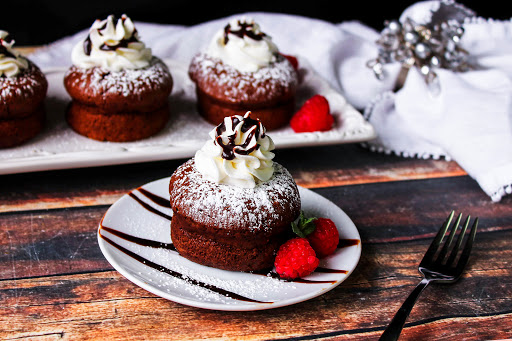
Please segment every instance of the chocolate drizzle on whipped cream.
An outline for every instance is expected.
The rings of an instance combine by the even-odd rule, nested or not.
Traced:
[[[13,77],[21,73],[25,69],[29,68],[29,61],[20,54],[20,53],[13,49],[14,41],[11,37],[7,31],[0,30],[0,76],[2,79],[6,77],[8,78]]]
[[[251,119],[249,110],[244,116],[238,115],[227,117],[215,128],[210,133],[211,140],[207,141],[203,147],[195,153],[194,161],[197,169],[206,179],[220,184],[233,185],[238,187],[253,188],[258,184],[268,181],[272,176],[273,172],[274,144],[271,138],[265,134],[265,128],[259,120]]]
[[[252,73],[264,68],[277,61],[279,55],[279,51],[277,47],[272,41],[271,37],[262,31],[257,23],[252,19],[244,17],[240,19],[233,19],[225,26],[217,31],[214,35],[205,53],[211,57],[216,59],[242,73]]]
[[[83,43],[83,47],[85,55],[90,56],[92,49],[92,44],[91,39],[89,34],[84,41]]]
[[[16,56],[12,53],[9,50],[6,45],[11,46],[13,42],[9,35],[7,35],[2,38],[0,38],[0,54],[6,56],[4,57],[16,58]]]
[[[265,138],[265,130],[259,120],[256,120],[249,117],[250,112],[247,112],[242,120],[241,132],[247,134],[243,143],[241,144],[236,144],[237,132],[235,131],[233,135],[228,136],[228,142],[224,143],[222,135],[226,130],[226,125],[224,121],[216,127],[216,133],[215,142],[223,149],[222,158],[226,160],[232,160],[236,157],[234,153],[241,155],[247,155],[259,148],[259,144],[255,143],[255,139],[261,138]],[[236,126],[241,122],[239,118],[235,116],[231,116],[230,119],[234,128]],[[252,144],[252,147],[248,146]]]
[[[16,56],[14,55],[9,51],[8,50],[5,46],[1,45],[0,46],[0,54],[6,56],[4,57],[16,58]]]
[[[103,51],[114,51],[119,48],[127,48],[130,43],[137,42],[141,42],[138,38],[138,32],[136,28],[134,28],[130,36],[126,38],[126,37],[120,40],[115,44],[111,45],[104,43],[99,46],[99,49]],[[127,18],[127,15],[122,15],[120,19],[117,18],[113,15],[108,17],[107,21],[104,22],[102,26],[98,28],[98,35],[103,36],[102,31],[106,29],[108,24],[109,20],[114,23],[121,19],[123,25]],[[92,43],[90,33],[83,42],[83,46],[85,55],[90,56],[92,49]]]
[[[127,48],[130,43],[135,42],[139,42],[139,41],[135,35],[136,34],[133,35],[127,39],[125,38],[118,42],[117,44],[113,45],[102,44],[99,48],[100,50],[107,51],[113,51],[119,48]],[[136,33],[136,31],[133,32]]]
[[[262,32],[258,32],[254,29],[256,28],[255,23],[238,20],[237,23],[239,27],[238,29],[233,29],[230,23],[227,24],[224,29],[224,44],[227,44],[229,40],[229,34],[232,34],[240,38],[244,38],[246,36],[254,40],[259,41],[263,39],[267,35]]]
[[[73,65],[82,68],[87,69],[97,67],[116,72],[128,69],[143,69],[150,65],[152,58],[152,53],[150,48],[146,47],[140,38],[134,24],[129,17],[124,14],[118,18],[111,14],[104,20],[96,20],[92,25],[85,39],[76,44],[72,50],[71,57]]]

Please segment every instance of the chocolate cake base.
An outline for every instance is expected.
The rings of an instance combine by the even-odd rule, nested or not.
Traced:
[[[40,110],[48,89],[48,82],[43,72],[34,64],[28,59],[29,66],[28,69],[24,70],[18,75],[11,77],[0,77],[0,120],[17,119],[34,115]]]
[[[251,111],[251,117],[259,119],[265,127],[267,131],[277,129],[286,126],[289,122],[294,113],[295,105],[294,98],[287,99],[287,101],[268,107],[249,106],[233,105],[229,103],[223,103],[206,94],[198,88],[196,89],[198,110],[201,116],[211,123],[215,125],[222,123],[225,117],[229,117],[233,115],[238,115],[243,116],[247,111]]]
[[[299,216],[301,204],[298,189],[292,177],[284,167],[274,162],[274,173],[271,179],[258,185],[254,188],[244,188],[220,184],[204,179],[195,166],[195,160],[191,159],[179,167],[172,175],[169,183],[170,203],[173,213],[171,225],[171,240],[178,251],[183,257],[200,264],[225,270],[244,271],[257,271],[269,269],[273,266],[276,251],[291,231],[291,223]]]
[[[157,57],[152,57],[149,66],[141,69],[125,69],[115,72],[101,67],[83,68],[71,66],[64,76],[64,85],[72,100],[66,114],[66,119],[68,123],[77,133],[98,141],[127,142],[147,138],[159,132],[165,125],[169,118],[169,104],[168,99],[173,87],[173,78],[166,64]]]
[[[257,271],[271,269],[273,265],[276,251],[285,239],[285,231],[276,235],[266,235],[262,233],[237,237],[233,236],[223,236],[217,232],[201,224],[198,224],[178,213],[175,213],[172,220],[171,237],[173,244],[181,256],[200,264],[225,270],[246,271]]]
[[[173,79],[166,64],[158,58],[153,57],[149,66],[142,69],[127,69],[115,72],[99,67],[95,67],[87,69],[71,66],[64,76],[64,87],[74,101],[96,108],[98,112],[105,113],[134,112],[152,112],[162,107],[167,100],[173,88]]]
[[[117,142],[126,142],[144,139],[156,134],[164,128],[169,118],[169,105],[166,101],[164,106],[157,110],[150,112],[126,112],[106,114],[98,113],[97,108],[72,101],[66,113],[66,119],[70,127],[78,133],[95,140]]]
[[[44,106],[42,104],[36,111],[29,115],[18,118],[0,119],[0,148],[7,148],[20,145],[34,137],[43,129],[46,115],[45,114]]]

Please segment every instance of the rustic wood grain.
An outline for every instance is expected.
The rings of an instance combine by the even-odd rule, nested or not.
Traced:
[[[512,206],[509,198],[494,204],[467,175],[419,180],[374,182],[314,189],[341,207],[353,220],[361,233],[363,254],[356,270],[342,285],[320,297],[288,307],[259,312],[222,312],[193,308],[165,300],[147,292],[125,279],[110,266],[101,253],[97,244],[96,227],[109,205],[70,205],[63,208],[16,210],[0,213],[0,324],[7,327],[0,329],[0,339],[35,339],[42,340],[65,339],[157,339],[192,340],[202,338],[237,340],[281,339],[286,340],[326,340],[377,339],[402,302],[419,280],[417,265],[436,231],[450,210],[454,209],[480,216],[481,223],[468,271],[459,283],[449,286],[432,286],[426,290],[410,316],[403,335],[404,340],[500,339],[512,337],[512,271],[509,266],[512,259]],[[36,174],[41,183],[36,190],[43,198],[53,195],[65,197],[66,186],[79,188],[75,196],[88,195],[94,198],[94,192],[81,185],[86,177],[96,172],[108,175],[101,180],[91,180],[94,184],[109,191],[124,191],[152,176],[159,177],[160,171],[139,166],[141,174],[128,178],[126,183],[115,179],[114,170],[70,171],[71,175],[60,185],[47,174]],[[28,188],[19,203],[30,197]],[[299,169],[297,161],[290,169],[295,172]],[[42,183],[47,179],[51,181],[48,186]],[[20,181],[27,178],[19,174]],[[177,164],[173,161],[160,164]]]
[[[122,168],[117,166],[87,168],[25,174],[4,175],[0,179],[3,189],[0,193],[0,212],[22,211],[84,206],[110,205],[127,192],[148,182],[169,176],[184,160],[174,160],[124,165]],[[442,160],[425,160],[410,158],[402,158],[371,152],[357,145],[343,145],[339,146],[319,147],[304,149],[285,149],[276,151],[279,162],[289,169],[298,185],[308,188],[317,188],[396,181],[401,181],[445,177],[457,177],[467,175],[456,163]]]
[[[99,339],[107,336],[129,338],[195,339],[199,338],[252,339],[299,339],[331,337],[341,338],[358,336],[363,338],[379,335],[394,312],[419,279],[416,269],[417,262],[428,242],[420,239],[413,241],[366,245],[361,262],[353,275],[339,287],[320,297],[294,306],[259,312],[218,312],[188,307],[159,298],[132,284],[116,272],[112,271],[30,278],[0,282],[0,324],[8,326],[0,337],[31,337],[39,335],[62,335],[69,339]],[[508,231],[497,236],[492,232],[480,234],[468,272],[458,284],[447,286],[433,286],[427,289],[411,315],[407,328],[414,337],[425,334],[425,339],[438,339],[432,331],[445,333],[446,338],[467,338],[469,329],[487,330],[485,335],[502,338],[508,331],[497,327],[509,319],[512,300],[511,272],[506,263],[512,259],[508,239],[512,234]],[[466,328],[459,328],[463,323]]]
[[[36,46],[15,46],[14,49],[25,56],[28,56],[36,51],[42,47]]]
[[[302,150],[299,158],[294,151],[283,152],[278,150],[276,158],[290,170],[298,185],[309,188],[316,188],[396,181],[401,181],[445,177],[455,177],[467,175],[455,162],[442,160],[426,160],[415,158],[405,158],[372,152],[358,145],[341,145],[328,147],[314,147]]]
[[[466,176],[457,178],[347,186],[314,190],[336,203],[351,217],[359,228],[364,242],[383,243],[417,238],[430,239],[435,235],[440,224],[452,209],[477,215],[481,218],[481,229],[510,229],[510,200],[506,198],[503,203],[492,203],[484,194],[477,192],[473,181]],[[6,212],[0,214],[0,247],[7,252],[0,255],[0,278],[11,278],[14,272],[23,273],[27,276],[35,276],[59,273],[65,269],[80,271],[84,269],[96,269],[104,265],[105,261],[96,245],[96,230],[100,220],[108,208],[108,205],[91,206],[46,210],[37,210]],[[388,194],[391,190],[395,192],[391,198]],[[13,262],[17,265],[18,270],[12,266]],[[466,198],[462,203],[459,198]]]
[[[47,276],[62,273],[71,273],[100,270],[106,267],[107,263],[97,245],[96,236],[96,231],[102,217],[108,208],[101,206],[99,207],[35,211],[8,213],[0,214],[0,248],[2,252],[0,256],[0,280],[13,278]]]

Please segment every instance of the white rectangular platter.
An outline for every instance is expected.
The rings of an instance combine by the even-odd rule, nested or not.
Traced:
[[[201,118],[196,109],[195,88],[188,76],[188,65],[172,60],[166,60],[174,80],[174,88],[169,98],[171,109],[171,119],[163,130],[153,137],[139,141],[122,143],[100,142],[81,136],[68,127],[64,117],[65,109],[71,99],[64,89],[63,80],[66,68],[60,68],[44,70],[49,83],[48,95],[46,101],[47,121],[44,131],[35,138],[21,146],[0,150],[0,174],[9,174],[60,169],[78,168],[186,158],[192,157],[195,153],[209,138],[208,133],[215,127]],[[314,94],[322,94],[328,99],[332,113],[336,120],[335,126],[329,132],[295,133],[289,126],[269,132],[277,149],[286,148],[362,142],[375,138],[375,131],[359,112],[350,105],[340,93],[336,91],[324,80],[315,73],[303,60],[299,59],[300,65],[301,81],[297,98],[297,109]]]

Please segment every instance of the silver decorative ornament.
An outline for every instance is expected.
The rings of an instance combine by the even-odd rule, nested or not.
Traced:
[[[418,42],[419,38],[418,34],[414,32],[406,32],[404,35],[404,41],[410,44],[414,44]]]
[[[400,88],[403,84],[408,70],[412,67],[417,67],[423,76],[430,89],[437,80],[435,69],[443,68],[458,72],[462,72],[471,68],[467,61],[468,53],[459,46],[461,38],[464,33],[463,23],[466,18],[474,17],[475,13],[465,7],[450,0],[441,0],[439,7],[436,11],[432,11],[431,22],[421,25],[406,17],[401,23],[395,20],[385,22],[385,27],[376,43],[379,48],[378,57],[367,62],[367,66],[372,69],[376,77],[382,80],[384,76],[384,64],[396,62],[401,63],[403,70],[398,78],[396,89]]]
[[[389,33],[393,34],[397,34],[401,32],[402,28],[401,24],[397,21],[395,20],[387,23],[387,29]]]
[[[430,65],[433,67],[438,67],[440,66],[440,62],[438,58],[439,57],[433,56],[430,60]]]
[[[430,55],[431,51],[431,50],[428,44],[422,43],[417,43],[414,47],[415,54],[418,58],[423,59],[425,59]]]
[[[428,75],[431,71],[430,67],[426,65],[424,65],[420,68],[420,72],[424,75]]]

